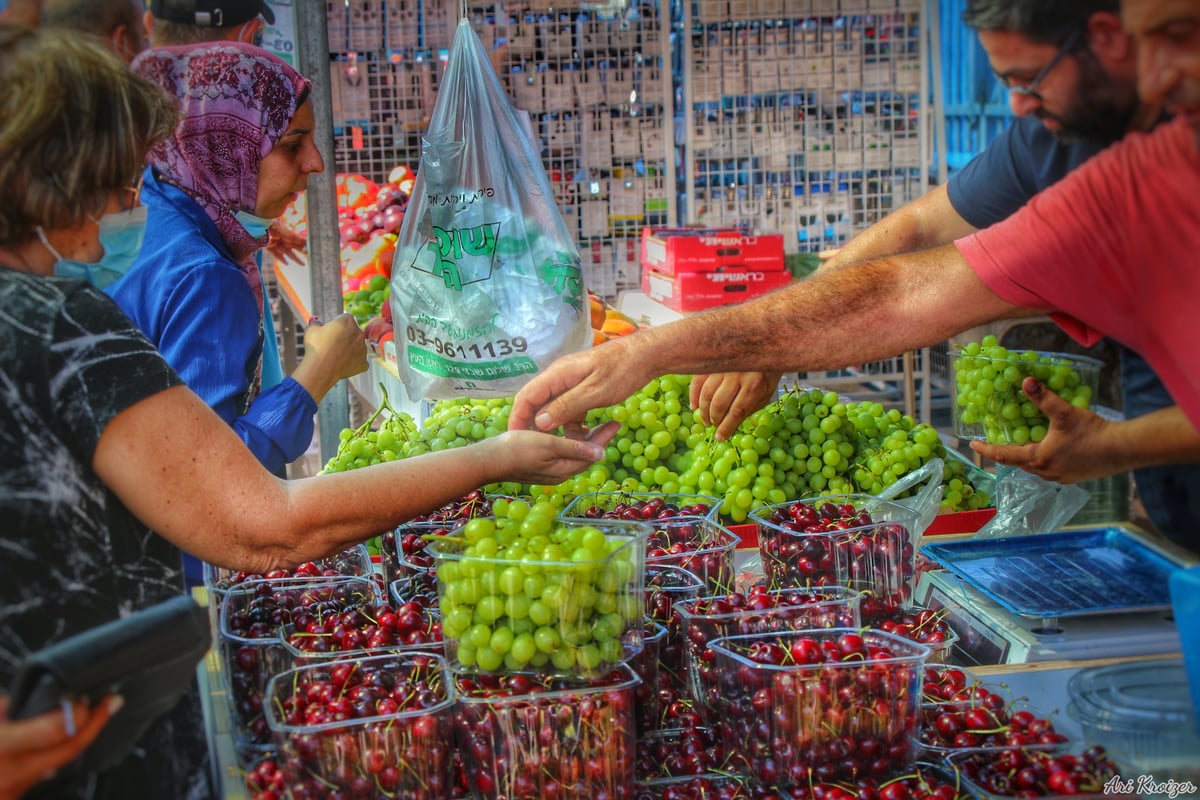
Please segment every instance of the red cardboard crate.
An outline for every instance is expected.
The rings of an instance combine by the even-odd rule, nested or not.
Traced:
[[[642,279],[642,290],[649,298],[675,310],[683,312],[695,311],[751,299],[787,285],[792,277],[790,272],[751,270],[732,268],[727,271],[705,272],[684,272],[671,275],[643,268]]]
[[[782,234],[750,235],[738,229],[720,228],[643,228],[641,262],[644,270],[650,270],[668,275],[683,273],[701,273],[735,269],[764,272],[781,272],[786,270]]]

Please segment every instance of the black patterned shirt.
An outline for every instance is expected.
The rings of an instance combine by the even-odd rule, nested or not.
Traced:
[[[180,379],[110,299],[81,281],[45,278],[0,267],[0,531],[0,691],[10,685],[16,667],[26,655],[50,643],[179,595],[183,590],[180,550],[139,522],[96,476],[91,464],[102,431],[117,414],[144,399],[180,383]],[[71,781],[71,769],[60,770],[60,780],[39,786],[26,797],[83,798],[202,798],[208,794],[206,747],[198,694],[194,691],[149,730],[131,756],[110,771]]]

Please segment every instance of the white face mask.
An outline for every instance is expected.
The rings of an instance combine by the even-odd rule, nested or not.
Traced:
[[[103,289],[113,284],[127,273],[138,257],[144,238],[147,216],[146,206],[136,206],[130,210],[105,214],[97,222],[99,229],[99,240],[104,249],[104,254],[98,262],[87,262],[64,258],[50,243],[42,227],[38,226],[35,230],[40,240],[56,259],[54,274],[61,277],[86,280],[98,289]]]
[[[238,211],[234,216],[254,239],[260,239],[267,235],[268,229],[274,220],[260,217],[246,211]]]

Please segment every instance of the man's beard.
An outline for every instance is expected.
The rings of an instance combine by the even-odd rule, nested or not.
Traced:
[[[1044,106],[1033,113],[1040,119],[1058,122],[1059,128],[1053,131],[1058,139],[1067,143],[1093,143],[1110,144],[1122,138],[1128,131],[1137,109],[1137,100],[1134,92],[1124,99],[1115,91],[1111,79],[1103,72],[1093,56],[1085,49],[1077,56],[1082,72],[1078,91],[1072,103],[1060,115],[1047,111]]]

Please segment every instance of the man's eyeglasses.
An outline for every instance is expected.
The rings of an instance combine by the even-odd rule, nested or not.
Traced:
[[[1039,100],[1043,100],[1039,92],[1039,87],[1060,62],[1074,50],[1082,37],[1082,32],[1077,30],[1068,36],[1050,62],[1044,67],[1028,82],[1015,84],[1013,76],[997,74],[997,78],[1009,92]]]

